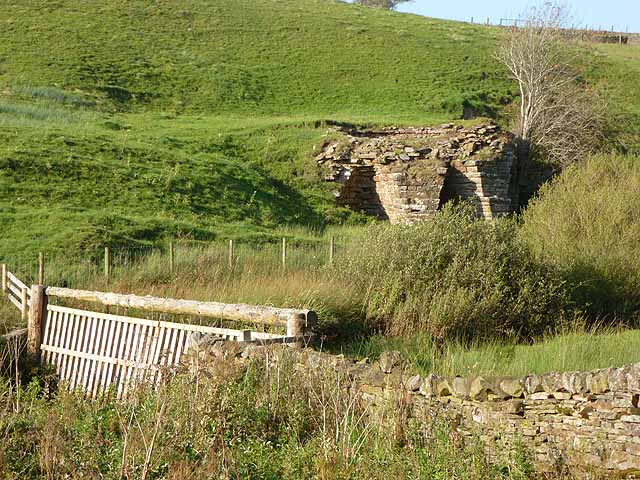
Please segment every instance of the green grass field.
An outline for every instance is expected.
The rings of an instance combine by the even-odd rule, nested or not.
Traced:
[[[103,5],[31,0],[3,6],[3,28],[0,32],[0,162],[0,259],[32,258],[37,251],[95,251],[105,244],[113,246],[155,243],[182,236],[203,240],[218,238],[265,238],[279,225],[303,225],[321,229],[330,224],[362,221],[360,217],[337,207],[312,158],[328,131],[327,121],[379,124],[431,124],[460,118],[465,105],[505,123],[517,90],[492,56],[502,32],[498,29],[376,10],[328,0],[222,0],[215,2],[158,3],[114,1]],[[622,121],[623,133],[637,132],[640,101],[630,93],[640,77],[637,47],[609,46],[593,49],[585,74],[608,93],[634,121]],[[633,148],[635,136],[629,134],[624,140]]]

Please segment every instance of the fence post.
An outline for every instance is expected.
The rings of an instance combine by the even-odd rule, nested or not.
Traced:
[[[110,274],[110,254],[109,247],[105,247],[104,252],[104,268],[105,282],[107,283],[109,282]]]
[[[25,286],[21,290],[21,318],[23,321],[27,319],[28,313],[28,290]]]
[[[39,261],[38,280],[40,285],[43,285],[45,282],[45,260],[44,253],[40,251],[39,256]]]
[[[2,264],[1,268],[1,272],[2,280],[1,279],[2,287],[2,292],[6,294],[8,287],[8,281],[7,268],[6,264]]]
[[[242,331],[242,339],[239,341],[244,342],[251,342],[251,338],[252,334],[251,330],[246,329]]]
[[[174,273],[174,267],[175,269],[174,260],[174,243],[172,242],[170,242],[169,247],[169,254],[170,272],[173,273]]]
[[[34,362],[39,363],[41,355],[41,347],[46,316],[48,300],[46,292],[46,287],[41,285],[33,285],[31,289],[32,302],[29,312],[27,350]]]
[[[287,248],[286,242],[286,238],[282,238],[282,268],[285,269],[286,269],[286,246]]]
[[[229,244],[228,263],[230,269],[233,269],[234,263],[234,244],[233,239],[229,239]]]
[[[329,249],[329,264],[332,265],[334,261],[335,247],[335,237],[331,236],[330,240]]]
[[[287,321],[287,337],[302,337],[305,335],[306,325],[306,320],[304,316],[299,314],[292,314]],[[298,342],[298,346],[300,346],[300,342]]]

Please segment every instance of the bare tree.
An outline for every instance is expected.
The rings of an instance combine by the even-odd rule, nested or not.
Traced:
[[[519,85],[520,93],[520,110],[517,129],[527,154],[538,154],[557,164],[562,165],[583,158],[597,149],[603,141],[606,107],[600,97],[580,81],[576,66],[579,53],[577,45],[572,44],[565,28],[569,23],[569,13],[567,8],[561,4],[546,2],[537,7],[533,7],[524,18],[523,26],[511,28],[498,53],[498,58],[507,68]]]
[[[368,6],[377,8],[381,8],[391,10],[395,9],[399,4],[409,2],[414,0],[355,0],[354,3]]]

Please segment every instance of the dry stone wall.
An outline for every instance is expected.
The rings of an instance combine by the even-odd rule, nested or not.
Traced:
[[[412,223],[431,217],[444,203],[457,199],[471,200],[476,206],[479,217],[491,218],[512,212],[518,207],[518,185],[516,156],[513,137],[493,124],[465,128],[459,125],[446,124],[436,128],[391,128],[375,131],[335,131],[332,139],[325,142],[316,160],[327,172],[325,179],[338,185],[336,196],[338,204],[396,223]]]
[[[262,347],[216,341],[202,346],[195,345],[184,357],[187,366],[214,377],[227,369],[221,362],[230,360],[242,365],[246,358],[257,356],[276,363],[284,354],[293,356],[297,369],[327,367],[344,371],[357,387],[361,400],[371,407],[372,413],[381,407],[402,409],[413,421],[430,422],[445,418],[460,438],[481,438],[490,458],[506,451],[524,448],[539,471],[560,472],[564,469],[593,469],[607,474],[640,475],[640,364],[619,368],[610,368],[586,372],[552,373],[519,377],[444,377],[433,375],[422,377],[412,372],[398,352],[386,352],[376,363],[357,362],[307,349],[295,349],[280,346]]]

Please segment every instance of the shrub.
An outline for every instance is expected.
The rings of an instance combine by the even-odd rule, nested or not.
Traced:
[[[517,225],[514,219],[502,219],[494,222],[478,221],[471,205],[447,206],[430,221],[411,226],[391,225],[376,225],[369,228],[357,247],[352,249],[349,259],[338,266],[340,276],[350,279],[354,289],[361,292],[368,317],[382,319],[381,328],[392,335],[404,335],[418,330],[428,333],[438,339],[456,336],[464,338],[492,337],[506,335],[529,337],[542,333],[546,327],[561,317],[567,300],[563,284],[551,270],[534,262],[530,253],[517,238]]]
[[[562,272],[571,288],[572,296],[579,306],[588,312],[600,316],[623,315],[638,318],[640,306],[640,161],[637,157],[610,154],[596,156],[579,165],[567,169],[554,181],[543,188],[538,196],[525,212],[521,238],[526,242],[537,258],[558,269]]]
[[[86,399],[82,393],[62,389],[47,399],[43,393],[43,386],[37,377],[27,386],[16,390],[0,376],[0,396],[4,410],[0,422],[3,437],[0,452],[0,476],[4,478],[37,479],[41,478],[168,479],[335,479],[444,478],[487,479],[523,478],[519,473],[526,464],[507,452],[498,459],[501,464],[491,465],[484,451],[485,444],[477,437],[456,441],[453,427],[443,417],[427,424],[423,416],[409,418],[407,410],[391,406],[374,408],[362,400],[345,372],[327,365],[306,369],[297,368],[296,359],[285,348],[253,353],[242,369],[237,363],[218,358],[217,368],[209,362],[207,371],[184,372],[154,392],[138,388],[129,402],[117,402],[111,397],[98,402]],[[491,440],[486,447],[496,450]]]

